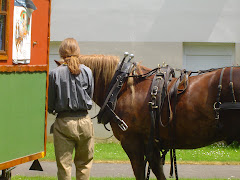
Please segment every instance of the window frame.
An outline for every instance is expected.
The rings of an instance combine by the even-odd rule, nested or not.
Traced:
[[[5,33],[4,38],[5,36],[4,46],[4,50],[0,50],[0,61],[4,61],[8,60],[8,51],[9,35],[9,1],[11,0],[5,0],[5,11],[2,11],[2,1],[4,0],[0,0],[0,15],[5,15],[6,19],[5,17]]]

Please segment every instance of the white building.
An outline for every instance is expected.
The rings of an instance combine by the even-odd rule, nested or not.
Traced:
[[[50,56],[50,61],[53,62],[53,59],[59,59],[58,52],[59,43],[65,38],[72,37],[79,41],[82,54],[108,54],[122,56],[125,51],[135,54],[135,61],[139,62],[148,67],[153,68],[162,63],[163,61],[175,68],[185,68],[188,70],[196,70],[235,65],[240,64],[240,0],[130,0],[120,0],[116,1],[112,0],[52,0],[51,33]],[[51,63],[50,68],[55,67],[54,63]]]
[[[66,1],[62,0],[52,0],[51,33],[51,51],[50,60],[59,59],[58,55],[58,48],[60,41],[68,37],[75,37],[79,42],[82,54],[110,54],[122,56],[125,51],[135,54],[135,61],[142,61],[142,64],[152,68],[165,61],[173,67],[184,68],[191,70],[207,69],[208,68],[231,65],[240,63],[240,1],[238,0],[136,0],[121,0],[117,1],[109,0],[70,0]]]

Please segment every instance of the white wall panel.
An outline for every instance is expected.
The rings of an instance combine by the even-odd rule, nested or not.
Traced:
[[[204,70],[212,68],[217,68],[229,66],[236,65],[235,58],[235,44],[231,43],[184,43],[184,53],[183,66],[185,69],[193,71]]]
[[[215,42],[240,42],[240,1],[238,0],[147,0],[120,0],[116,1],[110,0],[60,0],[52,0],[51,33],[51,41],[60,41],[68,37],[73,37],[80,41],[116,41],[139,42]]]

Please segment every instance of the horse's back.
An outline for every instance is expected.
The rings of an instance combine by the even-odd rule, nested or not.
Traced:
[[[226,121],[226,116],[222,116],[223,123],[215,119],[216,115],[214,109],[214,104],[217,100],[217,96],[219,92],[218,88],[222,71],[222,69],[217,70],[200,75],[191,77],[189,79],[188,87],[185,92],[178,97],[178,103],[176,109],[177,110],[176,117],[176,124],[178,140],[178,144],[179,148],[195,148],[204,146],[220,140],[224,140],[228,138],[228,136],[236,136],[231,134],[230,128],[240,129],[240,123],[235,118],[240,115],[240,111],[231,112],[227,112],[229,121],[231,125],[231,128]],[[222,85],[221,99],[222,101],[231,102],[232,98],[229,86],[231,68],[226,68],[222,76]],[[232,78],[235,85],[235,90],[240,89],[240,71],[240,67],[234,67],[233,70]],[[239,97],[240,93],[236,92],[236,98],[240,101]]]

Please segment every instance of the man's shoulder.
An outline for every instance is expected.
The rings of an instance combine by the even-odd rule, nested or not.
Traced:
[[[88,72],[92,73],[92,70],[87,66],[83,64],[81,64],[80,68],[83,69]]]
[[[67,66],[63,65],[61,65],[49,71],[49,74],[55,74],[66,70],[67,68]]]

